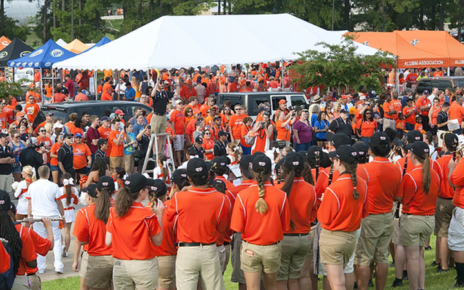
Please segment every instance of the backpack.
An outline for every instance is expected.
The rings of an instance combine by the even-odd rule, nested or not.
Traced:
[[[14,266],[14,262],[12,252],[11,246],[7,243],[3,242],[2,243],[5,249],[10,256],[10,265],[9,269],[5,272],[4,273],[0,273],[0,289],[4,289],[8,290],[12,289],[15,278]]]

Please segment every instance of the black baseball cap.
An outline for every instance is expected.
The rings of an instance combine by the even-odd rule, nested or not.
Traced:
[[[104,144],[108,143],[108,139],[99,139],[97,142],[97,146],[99,147]]]
[[[68,133],[64,135],[64,139],[72,139],[73,138],[73,134]]]
[[[160,179],[147,179],[147,183],[146,186],[149,186],[149,194],[155,193],[153,194],[157,197],[159,197],[164,196],[167,192],[168,189],[166,183],[164,182]]]
[[[187,170],[185,169],[178,169],[174,171],[171,178],[174,183],[178,183],[182,180],[184,179],[188,181],[187,174]]]
[[[332,142],[332,143],[336,150],[339,146],[344,145],[351,145],[351,140],[349,136],[344,133],[337,133],[333,134],[332,132],[327,132],[326,135],[326,139]]]
[[[428,145],[425,142],[421,141],[417,141],[412,144],[410,151],[420,158],[423,158],[423,155],[426,154],[430,154],[430,149]]]
[[[239,164],[241,170],[243,175],[248,178],[251,179],[253,178],[252,172],[250,170],[252,167],[252,163],[255,156],[256,155],[245,155],[240,159]]]
[[[357,154],[358,152],[359,157],[364,156],[366,156],[369,149],[365,143],[363,142],[356,142],[356,143],[351,146],[356,150]]]
[[[139,173],[135,173],[129,176],[128,176],[124,182],[124,187],[126,187],[129,189],[130,193],[134,193],[138,192],[147,186],[147,178],[143,175]]]
[[[218,137],[224,136],[228,136],[228,133],[222,130],[218,132]]]
[[[441,134],[440,138],[443,139],[444,142],[447,148],[454,151],[457,148],[459,140],[457,136],[453,133],[447,132],[442,134]]]
[[[94,198],[98,198],[97,187],[97,185],[95,184],[91,184],[87,187],[83,188],[82,192],[87,192],[88,195]]]
[[[423,141],[423,136],[420,131],[416,130],[410,130],[412,131],[408,131],[405,136],[409,144],[411,144],[418,141]]]
[[[195,156],[197,153],[196,148],[195,150],[194,146],[191,147],[187,149],[187,154],[190,156]]]
[[[200,135],[195,138],[195,143],[202,144],[203,144],[203,139]]]
[[[0,211],[6,211],[10,210],[11,202],[10,196],[9,195],[6,191],[2,190],[0,190]]]
[[[344,113],[348,114],[350,112],[346,111],[348,110],[342,109],[341,108],[340,113]]]
[[[303,158],[305,161],[308,160],[308,152],[304,150],[299,150],[301,151],[295,152],[298,154],[303,157]]]
[[[299,154],[294,152],[290,152],[285,156],[285,160],[283,165],[289,170],[303,170],[304,168],[304,163],[305,161],[303,157]]]
[[[404,141],[399,139],[400,138],[395,138],[393,141],[393,142],[396,147],[401,147],[401,149],[404,145]]]
[[[4,133],[0,133],[0,138],[4,138],[8,137],[8,134]]]
[[[214,167],[214,169],[223,169],[227,167],[227,162],[228,158],[222,157],[223,156],[218,156],[211,160],[212,167]]]
[[[356,150],[351,146],[347,145],[342,145],[338,147],[336,151],[329,152],[329,157],[334,158],[339,158],[341,162],[350,164],[353,163],[357,163],[358,159],[358,154]]]
[[[377,132],[372,135],[369,142],[369,145],[372,149],[372,147],[381,148],[385,148],[390,146],[390,139],[386,133],[384,132]]]
[[[272,164],[270,158],[265,155],[258,155],[253,159],[252,166],[252,170],[256,173],[263,175],[265,175],[271,173],[272,169]]]
[[[218,192],[225,193],[225,192],[227,188],[227,187],[224,181],[216,179],[217,180],[214,180],[212,185]]]
[[[308,150],[308,160],[314,160],[316,159],[316,155],[319,155],[319,158],[322,159],[323,152],[321,147],[313,145]]]
[[[101,191],[103,188],[107,188],[108,190],[113,191],[115,190],[114,179],[109,176],[103,176],[101,177],[100,177],[97,183],[97,187],[98,191]]]
[[[16,205],[12,202],[10,202],[10,206],[9,210],[16,214]]]
[[[195,158],[190,160],[187,164],[187,175],[192,179],[202,179],[206,180],[207,179],[209,174],[206,162],[202,159],[198,158]]]

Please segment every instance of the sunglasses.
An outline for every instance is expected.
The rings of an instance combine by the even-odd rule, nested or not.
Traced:
[[[82,137],[75,137],[75,139],[82,139]]]
[[[211,135],[211,133],[205,133],[205,135]]]
[[[230,111],[230,109],[225,109],[225,111]]]
[[[20,136],[14,136],[14,138],[20,138]]]
[[[41,130],[38,132],[46,132],[46,130]]]

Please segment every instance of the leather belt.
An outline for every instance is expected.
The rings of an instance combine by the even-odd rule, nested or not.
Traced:
[[[179,242],[178,245],[178,247],[192,247],[205,246],[214,245],[215,243],[208,244],[200,243],[189,243]]]

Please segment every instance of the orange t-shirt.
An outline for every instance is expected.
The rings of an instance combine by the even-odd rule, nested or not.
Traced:
[[[433,162],[433,169],[436,171],[440,178],[440,188],[438,194],[439,197],[447,199],[450,199],[454,197],[454,188],[452,188],[448,181],[448,177],[449,173],[448,164],[453,157],[453,154],[445,154],[440,158]]]
[[[234,139],[236,140],[240,140],[241,138],[241,127],[243,123],[243,118],[247,117],[247,115],[232,115],[230,118],[229,122],[229,126],[231,127]]]
[[[377,157],[372,161],[363,165],[367,172],[368,176],[367,189],[367,193],[369,205],[369,214],[381,214],[391,212],[393,205],[393,200],[396,193],[401,189],[400,185],[402,180],[402,174],[401,170],[386,158],[381,157]],[[384,173],[388,171],[388,175]]]
[[[3,111],[7,114],[8,120],[7,122],[10,124],[12,124],[15,120],[14,115],[13,117],[14,106],[12,105],[8,106],[5,106]]]
[[[30,262],[36,259],[37,257],[36,251],[33,240],[32,239],[29,233],[27,228],[26,228],[20,224],[16,224],[15,227],[20,236],[22,244],[22,248],[19,263],[19,267],[16,273],[17,276],[22,276],[26,274],[27,269],[26,262]]]
[[[284,233],[301,233],[299,234],[309,233],[311,230],[311,223],[315,220],[316,216],[316,208],[317,198],[314,186],[304,181],[303,177],[296,177],[288,198],[288,202],[290,211],[291,220],[294,225],[293,230],[291,227],[289,231],[284,231]],[[284,183],[280,183],[282,184],[277,185],[277,188],[281,189]]]
[[[106,226],[104,222],[96,218],[95,212],[96,204],[92,204],[79,210],[76,216],[73,233],[77,240],[81,242],[88,243],[86,251],[92,256],[104,256],[113,255],[112,246],[107,246],[105,242],[106,232]]]
[[[457,119],[459,124],[462,122],[464,115],[464,107],[463,107],[455,102],[453,102],[450,107],[449,110],[448,115],[449,113],[449,120]]]
[[[27,229],[27,230],[31,237],[34,244],[35,249],[36,253],[40,255],[45,256],[47,255],[51,248],[51,242],[47,239],[43,238],[38,234],[30,228]],[[28,268],[28,266],[26,272],[29,276],[29,274],[33,274],[37,272],[39,268]]]
[[[431,176],[430,189],[428,195],[425,194],[422,187],[422,165],[418,165],[409,173],[404,176],[401,186],[403,191],[399,190],[396,196],[401,197],[403,206],[402,213],[422,216],[423,215],[434,215],[435,213],[438,192],[440,185],[440,179],[437,173],[431,167]]]
[[[137,202],[133,202],[132,206],[124,216],[120,217],[116,214],[115,208],[110,208],[110,213],[106,227],[106,231],[112,235],[113,257],[124,260],[146,260],[154,258],[156,255],[156,247],[152,242],[151,238],[160,232],[161,228],[158,222],[156,215],[142,205],[142,203]]]
[[[404,118],[407,123],[415,125],[416,123],[415,113],[413,113],[409,116]],[[411,112],[417,110],[416,107],[404,107],[403,110],[403,116],[405,116]]]
[[[109,82],[105,82],[107,83],[103,84],[102,88],[103,92],[109,91],[108,90],[108,89],[112,92],[114,91],[112,87]]]
[[[374,121],[365,121],[359,120],[356,125],[356,128],[361,130],[361,136],[370,138],[375,132],[375,131],[377,128],[377,123],[374,119]]]
[[[228,91],[231,92],[237,92],[239,91],[241,87],[239,83],[232,82],[232,84],[231,82],[228,86]]]
[[[269,182],[264,182],[265,190],[265,194],[264,199],[269,207],[265,214],[261,214],[256,211],[255,205],[259,197],[257,184],[255,181],[249,188],[242,191],[237,195],[237,202],[235,202],[232,214],[230,229],[238,232],[242,232],[242,238],[243,240],[256,245],[270,245],[282,240],[284,232],[290,231],[290,210],[285,192],[275,187]]]
[[[177,219],[176,242],[212,244],[215,243],[217,238],[218,233],[224,233],[227,229],[229,205],[226,201],[226,196],[218,192],[214,188],[200,189],[193,186],[189,191],[181,192],[177,192],[173,198],[171,203],[167,205],[166,213],[168,222]],[[203,206],[195,206],[200,203]]]
[[[177,255],[177,249],[175,245],[176,241],[175,230],[175,221],[167,221],[166,211],[165,211],[162,218],[163,234],[161,246],[155,247],[156,256],[166,256]],[[172,201],[167,199],[164,204],[166,209]],[[147,209],[151,211],[152,202],[149,202],[146,207]]]
[[[92,155],[88,145],[82,142],[83,143],[79,144],[73,143],[72,148],[73,146],[73,163],[75,170],[83,168],[87,166],[87,156],[91,156]]]
[[[47,136],[43,137],[38,136],[37,139],[39,145],[42,142],[44,142],[45,146],[47,149],[51,149],[52,145],[51,139],[48,137]],[[50,162],[50,153],[47,153],[47,163]]]
[[[107,145],[108,144],[106,152],[107,156],[110,156],[111,150],[111,142],[109,142],[109,138],[111,131],[111,127],[105,128],[102,126],[101,125],[98,129],[98,131],[102,139],[108,139]]]
[[[0,243],[0,260],[4,262],[2,263],[0,263],[0,273],[3,273],[10,269],[10,256],[4,247],[3,244]]]
[[[401,130],[402,131],[406,129],[406,122],[403,118],[403,120],[398,120],[400,119],[396,120],[396,128],[397,130]]]
[[[109,92],[105,91],[104,91],[101,96],[101,100],[104,101],[110,101],[112,100],[112,96]]]
[[[171,121],[174,125],[174,130],[177,136],[178,135],[184,135],[185,133],[185,117],[183,112],[179,111],[176,108],[171,114]]]
[[[124,156],[124,135],[121,137],[119,145],[115,143],[115,140],[118,138],[119,134],[124,134],[123,132],[115,130],[114,130],[110,132],[109,137],[108,143],[112,142],[111,143],[111,152],[109,156],[112,157]]]
[[[57,141],[56,143],[52,145],[50,152],[56,155],[58,155],[58,151],[61,146]],[[50,165],[57,166],[58,166],[58,161],[56,157],[51,157]]]
[[[318,198],[321,198],[324,192],[329,185],[330,167],[326,167],[328,168],[320,168],[318,178],[316,182],[315,187]],[[357,170],[356,174],[367,182],[369,181],[368,174],[365,168],[361,166],[357,166]],[[338,171],[334,170],[333,169],[332,180],[332,185],[338,179],[340,175]]]
[[[276,139],[279,140],[291,141],[290,140],[291,135],[290,130],[290,123],[283,127],[282,128],[282,124],[286,122],[286,121],[277,120],[276,125],[277,135]]]
[[[209,139],[203,138],[203,142],[202,147],[206,150],[212,150],[214,146],[214,142],[212,138]],[[207,153],[209,154],[205,154],[205,157],[209,160],[215,159],[214,158],[214,154],[212,153]]]
[[[422,134],[424,130],[423,129],[423,125],[419,123],[416,123],[414,127],[414,130],[420,131]]]
[[[431,118],[432,116],[431,122],[433,125],[437,125],[437,116],[441,109],[441,107],[438,107],[438,108],[434,105],[432,105],[431,111],[432,109],[432,113]],[[463,110],[464,112],[464,107]],[[462,106],[461,107],[462,109]]]
[[[0,127],[1,129],[5,129],[6,127],[6,125],[8,121],[8,116],[6,112],[1,112],[0,115]],[[6,133],[5,130],[1,130],[5,132],[3,133]]]
[[[24,108],[24,110],[26,114],[27,118],[30,123],[34,123],[33,122],[38,113],[40,109],[38,105],[37,104],[33,104],[27,103]]]
[[[451,175],[449,181],[456,186],[458,186],[455,191],[453,198],[453,204],[456,206],[464,209],[464,163],[461,158],[461,161],[457,164],[455,169]]]
[[[354,190],[350,174],[344,174],[333,183],[325,190],[322,201],[318,210],[317,216],[322,228],[331,231],[337,231],[352,232],[360,228],[361,219],[368,216],[369,208],[369,204],[367,201],[367,183],[361,178],[357,176],[357,184],[356,188],[359,193],[359,197],[356,201],[352,195],[353,190]]]
[[[242,124],[241,129],[241,137],[240,144],[244,147],[251,147],[252,145],[247,144],[245,141],[245,136],[248,135],[253,135],[251,132],[253,128],[252,126],[247,127],[245,124]],[[253,134],[255,135],[257,134]]]
[[[431,107],[431,103],[429,99],[428,101],[428,98],[420,97],[416,102],[416,107],[418,111],[418,113],[422,116],[428,116],[428,114],[429,110],[421,110],[420,107],[425,106]],[[451,112],[451,108],[450,106],[450,110]]]

